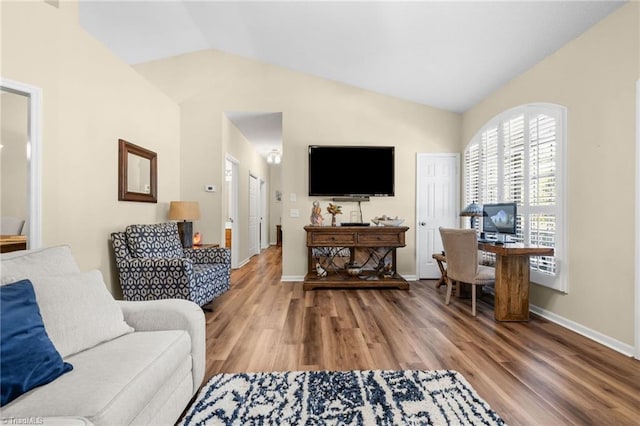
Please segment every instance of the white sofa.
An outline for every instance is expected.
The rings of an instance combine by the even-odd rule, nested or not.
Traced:
[[[171,425],[175,423],[201,385],[205,367],[205,321],[201,308],[193,302],[175,299],[139,302],[115,301],[108,292],[98,271],[81,273],[67,245],[50,248],[2,254],[1,261],[2,284],[6,285],[27,277],[32,283],[46,332],[64,361],[73,365],[73,370],[44,385],[35,388],[14,399],[0,409],[1,424],[17,424],[25,419],[54,424],[78,424],[117,425],[136,424]]]

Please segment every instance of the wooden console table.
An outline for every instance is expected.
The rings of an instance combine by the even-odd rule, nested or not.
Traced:
[[[405,234],[409,227],[382,226],[342,226],[338,227],[304,226],[307,233],[308,261],[308,267],[303,286],[304,291],[316,288],[356,288],[379,287],[394,287],[402,289],[409,289],[409,283],[396,272],[396,248],[405,246]],[[355,275],[350,275],[346,267],[355,263],[362,267],[361,272]],[[319,276],[316,268],[318,264],[327,274],[323,277]]]
[[[490,243],[478,243],[478,249],[496,254],[496,273],[495,290],[494,311],[495,319],[499,321],[529,321],[529,297],[530,279],[529,260],[530,256],[554,256],[554,249],[549,247],[527,245],[519,243],[507,243],[503,245],[497,245]]]

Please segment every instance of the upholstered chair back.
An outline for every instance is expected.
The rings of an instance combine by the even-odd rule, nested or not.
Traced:
[[[440,228],[441,235],[447,263],[447,276],[453,280],[466,283],[475,283],[478,272],[478,260],[477,235],[475,230],[471,229],[454,229]]]
[[[137,258],[180,258],[184,257],[184,252],[180,240],[176,222],[168,222],[157,224],[131,225],[125,229],[127,247],[132,257]]]

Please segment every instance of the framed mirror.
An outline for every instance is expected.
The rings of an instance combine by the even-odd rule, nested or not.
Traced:
[[[157,154],[153,152],[119,138],[118,186],[119,190],[118,201],[133,201],[157,203]]]

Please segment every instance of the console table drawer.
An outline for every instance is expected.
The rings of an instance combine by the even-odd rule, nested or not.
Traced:
[[[309,233],[308,245],[327,245],[331,246],[340,245],[354,245],[356,242],[356,234],[352,233]]]
[[[378,246],[384,245],[393,246],[405,246],[404,237],[404,233],[380,233],[376,234],[368,233],[358,233],[358,244],[372,244]]]

